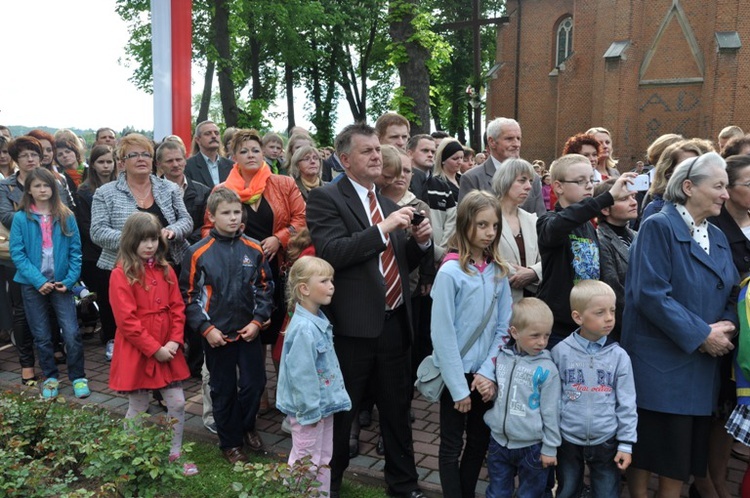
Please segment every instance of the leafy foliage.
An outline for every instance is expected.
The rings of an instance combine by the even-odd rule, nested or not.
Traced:
[[[3,463],[3,471],[0,475],[0,495],[30,498],[67,496],[72,497],[105,496],[115,494],[122,496],[155,496],[159,490],[182,478],[181,465],[168,463],[168,457],[172,433],[170,425],[138,424],[138,420],[130,420],[127,428],[105,411],[87,406],[77,410],[71,410],[60,396],[54,401],[44,401],[32,396],[5,393],[0,398],[0,459]],[[95,490],[86,489],[82,484],[92,477],[102,484]],[[189,444],[183,450],[189,452]]]
[[[236,464],[235,471],[241,473],[244,480],[232,483],[232,489],[237,492],[239,498],[278,498],[293,497],[308,498],[321,496],[320,488],[321,484],[316,478],[318,467],[311,462],[311,458],[308,456],[292,465],[285,463],[256,463]]]
[[[345,99],[355,120],[374,119],[385,110],[394,109],[416,123],[430,117],[421,107],[429,106],[437,126],[461,137],[467,124],[469,106],[465,90],[468,85],[482,85],[473,76],[471,28],[437,31],[437,24],[471,19],[470,0],[239,0],[193,0],[193,62],[205,67],[213,61],[221,81],[222,69],[228,70],[229,80],[222,83],[220,109],[226,126],[249,126],[267,130],[269,105],[286,91],[288,103],[294,101],[293,88],[305,87],[306,93],[305,111],[317,130],[317,141],[322,144],[332,143],[336,104],[340,98]],[[132,80],[137,87],[152,91],[150,0],[117,0],[117,12],[128,24],[131,36],[123,63],[133,70]],[[487,71],[494,61],[496,28],[486,25],[482,30],[482,70]],[[405,64],[415,57],[430,73],[417,82],[429,96],[417,100]],[[481,15],[485,17],[499,15],[505,0],[483,0]],[[405,39],[394,39],[388,28],[407,18],[410,27]],[[217,31],[214,23],[218,5],[230,12],[226,27]],[[205,83],[204,104],[208,109],[213,94],[210,77]],[[220,56],[218,47],[227,47],[226,56]],[[289,126],[295,123],[290,109]],[[419,50],[407,50],[407,43]]]

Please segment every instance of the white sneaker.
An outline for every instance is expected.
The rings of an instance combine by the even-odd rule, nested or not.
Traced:
[[[106,343],[105,350],[105,356],[107,360],[107,361],[111,361],[113,356],[114,348],[114,340],[110,340]]]

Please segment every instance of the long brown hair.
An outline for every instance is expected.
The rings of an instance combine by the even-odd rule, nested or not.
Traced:
[[[102,185],[115,180],[117,176],[117,168],[114,167],[108,178],[101,177],[94,167],[95,162],[101,157],[107,154],[112,154],[113,161],[116,161],[115,151],[110,145],[97,145],[92,148],[88,163],[89,164],[87,177],[82,183],[82,185],[87,185],[92,194]]]
[[[157,217],[149,213],[141,212],[135,212],[128,217],[123,228],[117,257],[117,261],[121,266],[131,286],[137,282],[148,291],[148,286],[145,281],[145,268],[144,263],[137,253],[141,241],[150,238],[156,238],[159,242],[154,258],[154,266],[161,268],[168,283],[173,284],[169,278],[169,265],[166,258],[167,252],[167,247],[161,236],[162,227]]]
[[[34,200],[31,194],[31,186],[34,181],[41,181],[49,187],[52,193],[49,201],[50,213],[54,219],[58,220],[63,235],[70,236],[67,226],[68,220],[72,213],[69,208],[64,205],[60,198],[60,186],[54,175],[48,169],[41,167],[37,167],[28,173],[25,182],[24,193],[18,209],[25,211],[28,218],[32,218],[31,208],[34,204]]]
[[[500,267],[500,276],[505,277],[508,272],[508,266],[502,258],[499,247],[499,243],[502,233],[502,213],[498,199],[489,193],[484,191],[476,190],[469,193],[458,206],[455,231],[448,241],[447,245],[449,250],[454,250],[458,252],[460,268],[466,273],[472,273],[469,267],[469,262],[471,254],[471,240],[476,229],[475,220],[478,213],[488,208],[494,211],[498,219],[498,226],[495,238],[491,245],[486,249],[484,255]]]

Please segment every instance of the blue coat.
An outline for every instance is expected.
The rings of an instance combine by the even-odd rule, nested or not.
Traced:
[[[48,281],[41,271],[42,255],[42,233],[39,215],[33,214],[30,219],[24,211],[17,211],[14,216],[10,236],[10,254],[17,271],[13,280],[21,284],[30,285],[38,289]],[[55,281],[63,283],[70,290],[80,277],[82,255],[79,231],[74,216],[70,215],[67,220],[67,226],[68,236],[63,234],[58,220],[54,220],[52,232],[54,271]]]
[[[709,335],[711,324],[725,319],[737,323],[736,306],[732,292],[740,282],[726,237],[718,228],[709,223],[710,256],[693,240],[686,224],[672,203],[666,203],[662,211],[646,219],[631,250],[625,289],[625,305],[621,344],[631,357],[635,381],[638,407],[659,412],[688,415],[710,415],[717,399],[719,383],[718,359],[697,350]]]

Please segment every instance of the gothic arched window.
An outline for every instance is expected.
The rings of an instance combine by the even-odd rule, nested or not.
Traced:
[[[573,26],[572,17],[567,17],[560,22],[557,29],[557,37],[556,35],[557,45],[555,65],[557,67],[565,61],[572,53],[572,36]]]

